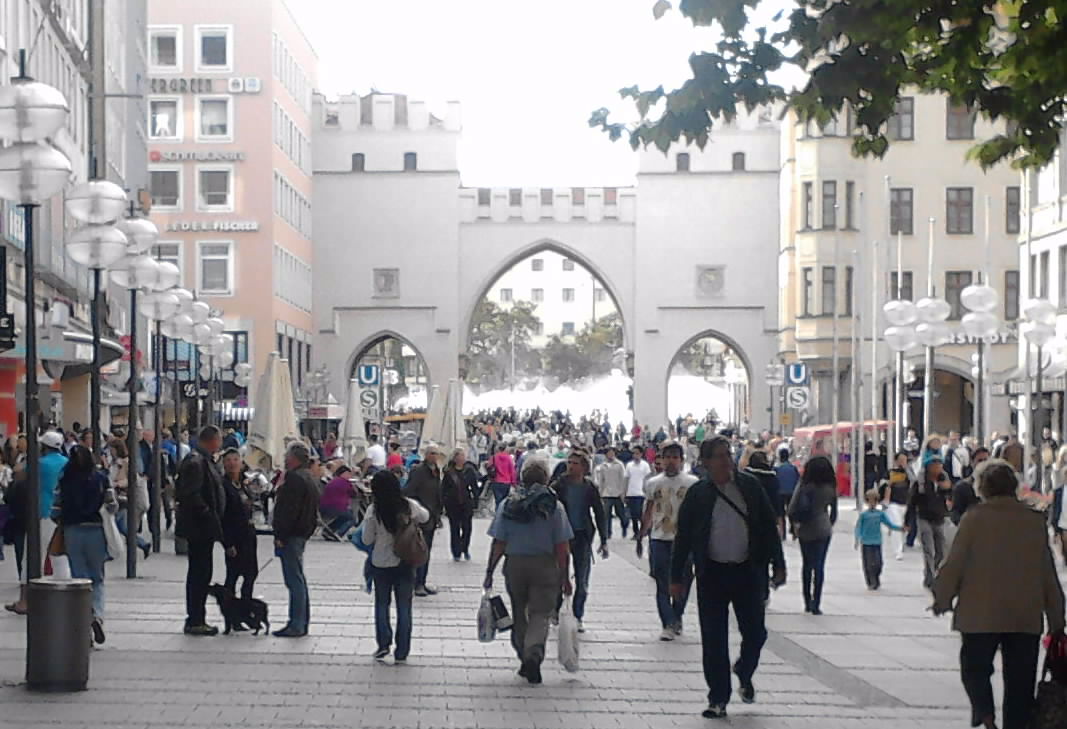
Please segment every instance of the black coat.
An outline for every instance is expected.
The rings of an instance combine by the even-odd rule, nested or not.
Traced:
[[[404,490],[404,495],[417,501],[430,512],[430,520],[423,526],[427,529],[433,529],[440,525],[440,519],[443,509],[443,479],[425,462],[412,469]]]
[[[222,523],[226,506],[226,497],[221,474],[210,454],[198,447],[192,450],[181,463],[176,490],[177,510],[176,535],[191,541],[224,542]]]
[[[457,471],[453,468],[447,468],[442,484],[442,501],[445,512],[450,515],[454,514],[458,515],[472,512],[477,505],[481,489],[480,484],[480,475],[475,467],[471,463],[466,463],[461,471]]]
[[[712,514],[717,505],[717,491],[708,480],[704,479],[690,487],[679,510],[677,528],[671,556],[671,582],[683,583],[687,559],[691,556],[698,577],[707,571]],[[782,571],[786,567],[774,509],[759,481],[744,473],[735,473],[735,483],[746,503],[749,544],[749,561],[765,575],[769,564]],[[724,504],[723,508],[732,508]]]
[[[226,506],[222,522],[223,532],[223,544],[227,547],[238,547],[244,544],[250,539],[255,540],[255,529],[251,522],[252,515],[250,507],[246,503],[248,497],[242,485],[235,483],[224,475],[223,484],[226,496]]]
[[[780,494],[780,485],[778,479],[777,474],[774,470],[758,469],[750,466],[744,470],[744,473],[750,475],[758,481],[767,495],[771,505],[778,517],[784,516],[784,510]]]
[[[282,484],[277,492],[273,518],[273,530],[275,538],[283,541],[295,537],[310,538],[317,527],[320,488],[306,467],[286,471]]]

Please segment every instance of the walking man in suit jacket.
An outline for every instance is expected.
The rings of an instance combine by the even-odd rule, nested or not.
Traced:
[[[678,514],[678,524],[671,559],[671,594],[679,600],[686,590],[685,579],[687,559],[691,557],[696,574],[698,605],[703,651],[703,668],[708,689],[709,707],[702,713],[705,718],[724,718],[731,693],[731,670],[728,647],[729,607],[733,605],[742,639],[739,658],[732,668],[739,680],[742,700],[747,704],[755,701],[755,691],[752,681],[767,634],[765,626],[765,604],[769,566],[773,564],[775,588],[785,583],[786,568],[774,510],[765,491],[756,479],[735,469],[729,442],[725,437],[716,436],[701,443],[700,456],[708,477],[689,488]]]

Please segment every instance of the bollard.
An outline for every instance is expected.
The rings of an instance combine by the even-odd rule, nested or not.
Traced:
[[[89,673],[89,658],[91,649],[92,583],[87,579],[60,579],[47,577],[30,580],[28,587],[26,683],[31,691],[58,692],[86,690]]]

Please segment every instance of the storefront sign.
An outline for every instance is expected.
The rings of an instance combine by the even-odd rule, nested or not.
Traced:
[[[165,230],[169,232],[257,232],[260,224],[256,221],[179,221],[166,223]]]
[[[245,161],[245,153],[237,151],[168,151],[152,150],[150,154],[150,161],[154,163],[163,162],[196,161],[201,162],[205,161],[209,162],[213,161],[224,162]]]
[[[214,92],[214,79],[210,78],[154,78],[149,80],[151,93],[158,94],[172,93],[177,94],[209,94]]]
[[[0,220],[0,228],[2,228],[3,237],[19,249],[24,249],[25,241],[25,229],[23,213],[18,207],[6,201],[3,201],[3,216]]]
[[[1015,344],[1018,340],[1016,331],[1007,329],[1003,329],[996,334],[984,340],[986,344]],[[970,336],[962,329],[953,333],[949,344],[968,345],[974,345],[978,344],[979,338]]]

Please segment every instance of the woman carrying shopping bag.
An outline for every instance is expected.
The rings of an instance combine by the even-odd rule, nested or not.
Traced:
[[[564,595],[571,596],[572,586],[569,577],[570,541],[573,537],[572,527],[564,509],[547,485],[548,471],[542,462],[527,458],[523,465],[521,486],[512,491],[500,507],[489,531],[493,541],[484,587],[490,591],[497,563],[506,555],[504,570],[507,590],[511,599],[514,622],[511,633],[512,645],[521,662],[518,674],[532,684],[542,683],[541,666],[544,659],[549,625],[561,588]]]

